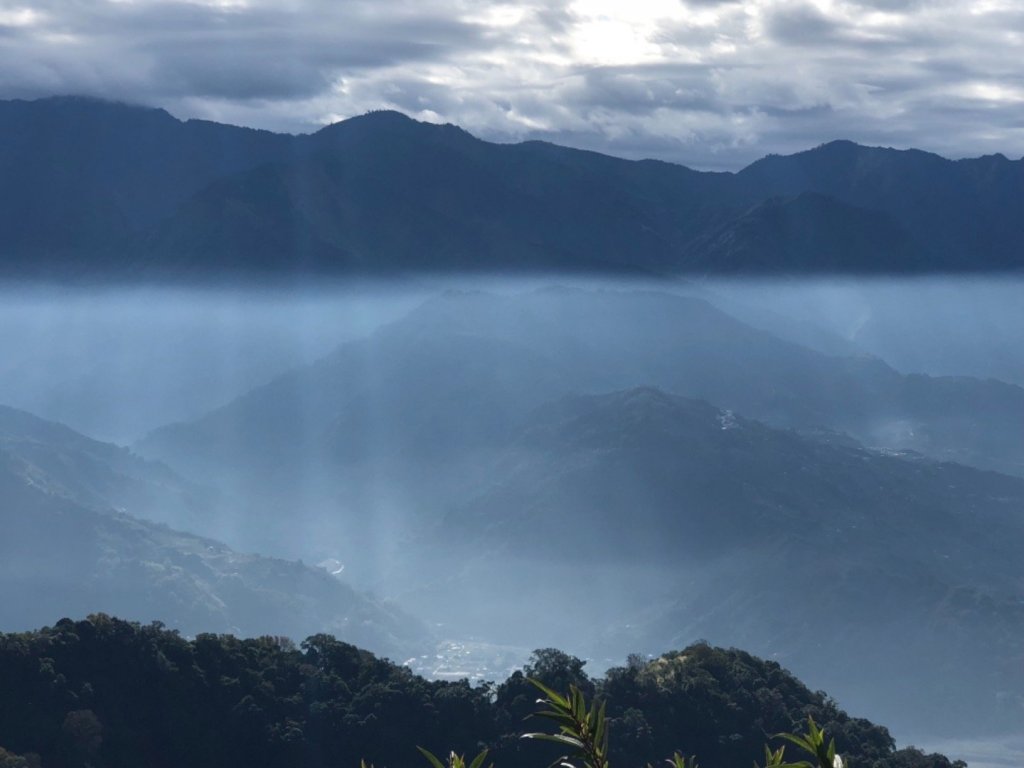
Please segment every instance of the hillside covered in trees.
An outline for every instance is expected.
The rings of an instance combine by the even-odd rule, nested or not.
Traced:
[[[551,648],[536,651],[527,666],[504,681],[474,687],[465,682],[429,681],[398,665],[327,635],[310,636],[298,646],[286,638],[239,639],[228,635],[201,634],[191,641],[157,624],[143,626],[96,613],[84,621],[60,620],[53,628],[0,636],[0,765],[61,767],[180,766],[354,766],[363,758],[382,766],[420,765],[417,745],[445,755],[449,749],[470,752],[486,747],[498,768],[547,765],[558,748],[519,739],[524,730],[536,730],[541,721],[523,722],[536,708],[537,693],[527,678],[538,679],[559,690],[575,684],[588,696],[607,701],[613,765],[634,766],[655,763],[676,750],[697,754],[706,767],[745,766],[762,756],[763,744],[778,732],[796,729],[810,714],[834,736],[843,755],[858,768],[955,768],[964,764],[909,748],[897,750],[887,729],[848,715],[822,692],[812,692],[776,663],[701,643],[651,660],[636,657],[597,680],[588,676],[583,661]]]

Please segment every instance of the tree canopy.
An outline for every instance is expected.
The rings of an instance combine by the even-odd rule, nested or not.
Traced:
[[[298,645],[283,637],[240,638],[205,633],[189,640],[157,623],[142,626],[98,613],[78,622],[65,619],[32,633],[0,634],[0,767],[81,768],[162,767],[357,766],[362,757],[379,766],[421,765],[417,745],[442,755],[453,749],[472,754],[486,748],[498,768],[522,768],[546,765],[555,755],[549,748],[518,738],[527,727],[523,719],[536,710],[537,692],[528,677],[564,690],[572,685],[606,703],[613,764],[638,766],[659,761],[674,751],[699,754],[703,766],[751,765],[773,733],[798,729],[810,714],[838,740],[853,765],[869,768],[952,768],[954,764],[942,756],[897,749],[886,729],[847,715],[826,695],[810,691],[779,665],[738,651],[697,644],[648,662],[636,658],[596,680],[584,672],[584,661],[556,649],[538,649],[524,669],[502,682],[473,686],[466,681],[432,681],[329,635],[314,635]]]

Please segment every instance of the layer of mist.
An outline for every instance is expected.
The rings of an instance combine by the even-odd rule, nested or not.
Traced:
[[[531,647],[555,646],[611,665],[632,652],[655,653],[703,638],[774,658],[851,709],[924,741],[960,726],[959,736],[983,738],[1024,718],[1024,680],[1014,665],[1024,624],[1024,395],[1024,286],[1019,279],[639,282],[539,277],[248,290],[6,286],[0,302],[0,404],[73,429],[81,436],[6,410],[0,422],[0,457],[9,463],[12,488],[23,482],[73,508],[146,532],[126,555],[123,535],[106,537],[97,559],[135,574],[183,557],[190,590],[212,605],[229,599],[230,569],[212,575],[194,536],[279,560],[245,575],[247,589],[259,594],[285,559],[344,583],[346,599],[359,606],[360,638],[392,633],[407,613],[428,626],[421,647],[402,637],[416,671],[440,676],[501,674]],[[33,550],[46,536],[28,520],[18,567],[93,570],[109,580],[118,570]],[[15,579],[9,567],[0,590],[19,590],[18,605],[44,604],[31,593],[71,579]],[[329,615],[339,628],[353,623],[327,596],[303,616]],[[797,612],[802,603],[821,614],[815,627]],[[25,628],[5,613],[3,630]]]
[[[302,291],[215,289],[178,290],[149,287],[98,288],[93,290],[22,285],[4,288],[0,309],[0,404],[17,407],[68,425],[97,438],[128,443],[160,425],[196,417],[293,366],[312,361],[346,339],[357,337],[405,312],[424,295],[424,290],[393,285],[386,290],[308,288]]]
[[[195,418],[296,365],[313,361],[344,341],[362,336],[443,290],[451,282],[420,282],[286,289],[167,289],[144,287],[81,289],[24,284],[6,285],[0,303],[0,402],[64,423],[97,438],[127,443],[164,424]],[[1024,356],[1018,338],[1024,323],[1021,279],[1011,276],[986,279],[969,277],[805,280],[716,280],[643,283],[634,279],[618,285],[700,296],[746,323],[826,354],[878,356],[901,372],[991,378],[1024,385]],[[461,280],[456,287],[505,293],[518,292],[551,282],[544,278],[502,280]],[[605,280],[587,280],[569,277],[571,284],[613,285]]]
[[[755,326],[829,354],[873,354],[903,372],[998,379],[1024,386],[1024,360],[1018,334],[1024,323],[1021,278],[1009,274],[1002,278],[938,277],[813,281],[772,281],[769,288],[764,281],[711,281],[702,284],[699,294],[731,314]]]

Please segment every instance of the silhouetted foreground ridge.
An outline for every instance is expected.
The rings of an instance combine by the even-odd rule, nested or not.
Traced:
[[[636,659],[594,681],[583,672],[584,662],[554,649],[537,650],[526,668],[501,683],[472,687],[465,682],[428,681],[395,664],[326,635],[314,635],[297,646],[285,638],[238,639],[232,636],[203,634],[189,641],[157,624],[142,626],[98,614],[77,622],[67,619],[35,632],[0,635],[0,730],[0,765],[87,766],[194,766],[357,766],[363,756],[382,766],[422,765],[417,744],[440,754],[488,747],[498,768],[545,766],[556,755],[554,746],[521,741],[524,717],[536,711],[537,691],[526,679],[532,676],[559,690],[575,684],[588,696],[607,700],[613,765],[636,766],[657,761],[676,750],[697,754],[705,767],[746,766],[762,756],[762,745],[773,733],[798,728],[811,714],[836,740],[849,764],[865,768],[946,768],[961,764],[911,749],[897,751],[886,729],[847,715],[821,692],[813,693],[780,666],[745,653],[698,644],[651,661]]]

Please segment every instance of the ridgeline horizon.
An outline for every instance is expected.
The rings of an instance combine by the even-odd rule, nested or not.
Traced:
[[[835,145],[851,145],[860,149],[873,149],[904,153],[919,153],[932,156],[948,162],[967,162],[989,158],[1011,162],[1024,161],[1024,155],[1015,160],[1003,152],[973,154],[965,152],[962,156],[953,156],[914,146],[899,147],[891,145],[864,143],[852,139],[837,137],[820,141],[803,149],[788,153],[767,151],[758,159],[739,166],[734,170],[717,170],[705,169],[655,156],[647,156],[635,159],[611,152],[581,148],[542,139],[527,139],[504,142],[482,138],[456,122],[422,120],[402,110],[388,107],[372,109],[321,125],[313,130],[301,132],[279,131],[241,123],[227,122],[199,117],[181,117],[166,108],[138,101],[89,94],[63,93],[29,98],[0,99],[0,104],[9,103],[37,104],[46,102],[105,106],[163,113],[178,123],[205,123],[280,136],[299,138],[316,134],[346,123],[368,118],[399,118],[419,125],[456,128],[479,141],[500,146],[513,146],[523,144],[540,144],[630,162],[654,162],[681,167],[701,173],[736,175],[767,158],[778,157],[792,157]]]
[[[688,275],[859,275],[1017,272],[1024,267],[1024,162],[997,154],[953,161],[923,150],[868,147],[840,138],[792,155],[768,155],[736,172],[699,171],[662,160],[630,160],[538,141],[502,144],[480,140],[456,125],[419,122],[395,110],[372,111],[305,134],[285,134],[194,119],[180,120],[164,110],[86,96],[0,101],[0,277],[53,279],[122,278],[201,280],[214,276],[351,275],[391,276],[424,273],[591,273],[661,277]]]

